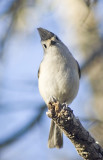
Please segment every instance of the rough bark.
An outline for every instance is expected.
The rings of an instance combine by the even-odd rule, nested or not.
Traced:
[[[77,119],[73,113],[73,112],[70,108],[65,105],[67,104],[60,104],[58,101],[54,100],[54,101],[49,103],[48,106],[48,111],[47,113],[48,117],[53,119],[54,121],[60,128],[64,133],[71,141],[74,145],[76,149],[80,156],[84,158],[86,160],[103,160],[103,149],[101,147],[90,134],[87,130],[83,127],[78,118]]]

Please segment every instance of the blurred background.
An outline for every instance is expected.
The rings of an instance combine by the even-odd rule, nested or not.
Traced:
[[[43,56],[43,50],[40,42],[40,38],[36,28],[42,27],[51,31],[58,35],[58,36],[68,47],[71,52],[78,61],[81,67],[82,73],[79,92],[76,98],[70,106],[73,110],[75,115],[79,118],[82,123],[91,133],[96,140],[103,146],[103,0],[66,0],[62,1],[56,0],[0,0],[0,160],[40,160],[81,160],[71,142],[64,136],[64,145],[63,149],[48,149],[47,144],[49,130],[50,120],[45,114],[47,110],[44,102],[39,93],[37,75],[39,66]]]

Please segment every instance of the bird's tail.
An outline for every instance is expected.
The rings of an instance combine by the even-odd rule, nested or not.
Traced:
[[[51,148],[56,148],[54,147],[58,148],[62,148],[63,146],[63,134],[59,127],[55,124],[53,120],[52,119],[51,123],[49,135],[48,143],[48,147]]]

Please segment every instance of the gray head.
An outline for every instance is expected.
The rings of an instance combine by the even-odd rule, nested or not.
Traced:
[[[41,42],[45,52],[46,52],[46,49],[51,47],[52,45],[52,47],[55,46],[57,47],[60,43],[62,43],[60,39],[53,33],[47,30],[42,28],[38,28],[38,31],[41,38]]]
[[[47,30],[42,28],[38,28],[39,33],[41,38],[41,41],[44,41],[49,39],[53,37],[54,35],[55,34]]]

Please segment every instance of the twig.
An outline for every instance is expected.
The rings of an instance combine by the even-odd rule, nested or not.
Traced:
[[[64,133],[71,141],[74,145],[76,149],[80,156],[84,158],[86,160],[103,160],[103,149],[101,147],[90,134],[82,125],[79,120],[80,119],[77,119],[73,113],[73,111],[68,107],[64,104],[61,104],[57,101],[53,102],[50,102],[48,106],[49,109],[47,113],[48,117],[52,118],[54,121],[60,128]]]

